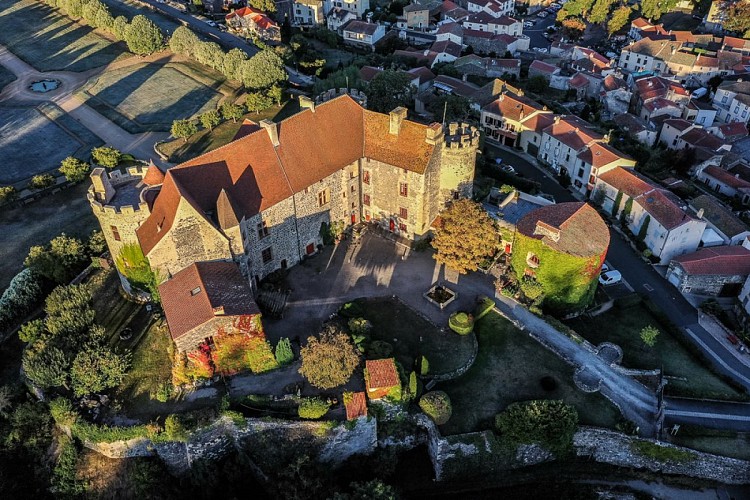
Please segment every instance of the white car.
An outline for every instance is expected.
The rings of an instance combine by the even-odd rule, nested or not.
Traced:
[[[544,47],[540,48],[537,50],[541,53],[547,53],[548,51],[548,49]]]
[[[621,282],[622,276],[620,272],[616,270],[611,270],[601,274],[599,278],[599,283],[604,286],[612,285]]]
[[[601,269],[600,274],[603,274],[609,271],[610,270],[609,266],[605,263],[603,263]]]
[[[211,20],[206,20],[205,22],[208,26],[215,27],[217,26],[217,23]]]
[[[523,26],[526,28],[530,28],[534,26],[534,24],[530,22],[524,22]]]
[[[500,170],[503,172],[510,174],[515,174],[516,172],[513,166],[506,164],[507,165],[503,165]]]

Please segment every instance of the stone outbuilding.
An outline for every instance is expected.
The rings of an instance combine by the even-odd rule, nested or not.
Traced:
[[[386,358],[388,359],[370,360],[366,360],[365,375],[365,379],[367,395],[370,400],[384,398],[390,394],[395,390],[400,390],[400,380],[394,358]]]
[[[232,262],[215,261],[213,262],[197,262],[177,273],[170,279],[159,286],[162,303],[171,336],[180,352],[188,352],[196,349],[203,342],[210,346],[214,343],[213,337],[224,334],[240,334],[254,336],[263,335],[260,310],[254,301],[252,291],[247,280],[243,277],[236,263]]]
[[[670,262],[666,276],[667,280],[681,292],[702,295],[729,297],[737,296],[741,289],[743,284],[750,274],[750,250],[742,246],[724,246],[718,247],[704,248],[694,253],[678,256]]]

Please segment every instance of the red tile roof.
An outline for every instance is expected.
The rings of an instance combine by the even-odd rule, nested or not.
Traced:
[[[610,164],[618,160],[628,160],[632,161],[632,159],[626,155],[620,152],[606,143],[594,142],[580,153],[576,156],[580,159],[596,168]]]
[[[262,128],[255,122],[249,119],[244,119],[240,127],[232,140],[235,141],[252,133]]]
[[[156,186],[164,183],[165,176],[164,174],[155,164],[151,163],[147,170],[146,174],[143,178],[143,183],[149,186]]]
[[[351,393],[351,399],[345,403],[346,415],[347,420],[352,420],[367,415],[367,406],[366,397],[364,392]]]
[[[517,95],[512,92],[505,92],[492,102],[486,105],[482,110],[491,113],[502,116],[515,121],[519,121],[525,117],[530,115],[536,111],[542,110],[543,106],[535,101],[527,97]]]
[[[606,252],[610,239],[609,229],[595,209],[585,202],[567,202],[542,207],[529,212],[518,221],[516,228],[518,232],[527,236],[542,240],[544,244],[555,250],[569,254],[584,257],[599,256]],[[544,232],[539,230],[539,225],[560,235],[557,241]]]
[[[584,76],[580,73],[577,73],[574,77],[569,80],[569,86],[573,88],[578,88],[590,85],[589,84],[589,80]]]
[[[528,118],[525,118],[522,122],[525,126],[537,133],[542,133],[542,131],[554,123],[554,114],[550,112],[544,112],[535,114]]]
[[[712,177],[718,181],[736,189],[745,188],[750,188],[750,183],[740,178],[735,176],[718,166],[711,165],[703,169],[703,173]]]
[[[388,359],[370,360],[366,360],[366,383],[368,390],[386,389],[400,385],[400,381],[395,364],[394,358],[386,358]]]
[[[600,175],[599,179],[630,197],[634,198],[652,190],[656,188],[631,172],[630,170],[621,168],[616,168]]]
[[[746,276],[750,275],[750,250],[740,246],[722,246],[720,247],[714,247],[704,248],[694,253],[682,255],[673,259],[673,261],[679,264],[685,271],[688,275],[721,275],[728,276],[739,275]]]
[[[748,136],[748,131],[747,126],[741,122],[733,122],[726,124],[720,125],[718,128],[725,137],[742,136]]]
[[[588,122],[572,115],[561,116],[559,120],[545,129],[544,132],[576,151],[580,150],[584,146],[593,142],[603,139],[603,136],[590,128],[591,126]]]
[[[177,273],[171,279],[158,286],[172,339],[176,339],[203,324],[214,319],[219,311],[223,308],[222,316],[254,315],[261,313],[254,301],[252,291],[247,280],[243,277],[237,265],[232,262],[212,261],[214,262],[197,262]]]
[[[379,74],[385,71],[377,67],[369,66],[363,66],[359,71],[360,78],[365,82],[369,82],[373,79]]]
[[[537,59],[532,62],[529,69],[535,69],[535,70],[547,73],[553,73],[560,68],[557,67]]]
[[[660,189],[653,189],[653,190],[638,197],[635,200],[645,211],[663,227],[669,231],[681,225],[694,219],[678,206],[674,202],[665,192]]]

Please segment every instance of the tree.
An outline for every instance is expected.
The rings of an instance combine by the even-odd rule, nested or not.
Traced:
[[[393,487],[377,479],[366,482],[354,482],[350,484],[351,493],[342,493],[336,492],[330,500],[396,500],[400,498]]]
[[[242,82],[247,88],[256,90],[267,88],[278,82],[286,81],[288,76],[284,67],[283,61],[273,50],[267,49],[258,53],[242,63]]]
[[[359,354],[351,341],[350,337],[333,325],[328,324],[319,337],[308,337],[306,346],[302,347],[300,353],[302,363],[299,373],[306,377],[313,386],[323,389],[330,389],[345,384],[349,379],[360,362]]]
[[[632,209],[633,200],[630,196],[626,201],[622,211],[620,215],[620,221],[621,225],[626,226],[629,224],[629,217],[631,213]]]
[[[514,445],[538,443],[555,453],[561,454],[570,450],[578,422],[578,414],[574,407],[558,400],[533,400],[522,402],[512,403],[501,413],[496,416],[496,427],[508,443]]]
[[[0,331],[7,326],[14,320],[21,317],[30,312],[40,299],[42,295],[39,276],[29,268],[25,268],[13,277],[8,287],[0,297]]]
[[[70,363],[62,350],[43,341],[38,341],[24,352],[22,359],[22,365],[24,372],[29,379],[42,389],[61,386],[67,386],[67,374]]]
[[[214,42],[199,42],[193,51],[193,58],[197,60],[200,63],[215,69],[220,70],[223,66],[224,53],[220,46]]]
[[[32,344],[43,337],[46,332],[44,320],[40,319],[36,319],[22,325],[19,330],[18,335],[20,340],[23,342]]]
[[[587,16],[587,20],[592,23],[596,24],[600,24],[605,22],[609,16],[609,13],[614,2],[614,0],[596,0]]]
[[[112,32],[117,38],[121,40],[125,40],[125,38],[128,26],[128,22],[127,18],[121,15],[116,17],[113,22],[112,27]]]
[[[77,354],[73,362],[70,374],[72,388],[76,396],[82,396],[115,387],[122,382],[130,366],[130,354],[117,354],[104,344],[97,341],[93,341],[84,346],[83,350]]]
[[[656,343],[658,336],[660,332],[656,327],[650,325],[643,328],[640,333],[640,336],[645,345],[649,347],[654,347]]]
[[[210,110],[200,115],[199,119],[203,128],[210,130],[221,122],[221,118],[217,110]]]
[[[55,184],[55,178],[50,174],[40,174],[33,176],[28,186],[32,189],[39,189],[39,190],[47,188]]]
[[[290,341],[288,338],[281,338],[276,346],[275,352],[275,356],[276,360],[279,365],[285,365],[293,361],[294,357]]]
[[[571,39],[579,39],[582,35],[586,28],[586,24],[581,18],[575,17],[569,17],[562,21],[562,26],[564,30],[566,36]]]
[[[370,83],[366,90],[368,102],[368,108],[380,112],[387,113],[400,106],[405,106],[411,101],[414,89],[411,84],[411,77],[407,73],[391,70],[387,70],[378,74]]]
[[[433,114],[436,121],[440,121],[446,123],[463,119],[468,115],[470,108],[470,103],[468,99],[462,96],[447,94],[442,94],[430,104],[429,109]]]
[[[272,100],[261,92],[251,92],[246,95],[245,105],[247,112],[251,112],[259,113],[272,105]]]
[[[618,190],[617,194],[613,203],[611,211],[611,215],[614,217],[617,217],[620,207],[623,195],[622,191]]]
[[[157,51],[161,50],[164,44],[164,38],[160,28],[148,18],[142,15],[135,15],[125,31],[125,40],[130,51],[138,55],[147,55]]]
[[[118,150],[114,148],[106,146],[103,146],[92,149],[91,154],[96,164],[109,168],[114,168],[119,164],[122,158],[122,153]]]
[[[16,188],[13,186],[0,186],[0,204],[13,201],[16,199],[18,194]]]
[[[607,27],[608,33],[610,37],[617,32],[628,23],[632,10],[629,6],[624,5],[614,10],[610,19],[608,22]]]
[[[330,404],[322,399],[317,397],[303,399],[298,408],[298,416],[305,419],[318,419],[324,416],[328,411],[330,407]]]
[[[564,10],[566,10],[568,16],[578,16],[587,17],[588,13],[595,1],[596,0],[569,0],[565,5]],[[563,19],[558,18],[559,21]]]
[[[169,49],[176,54],[183,54],[192,57],[195,49],[200,42],[200,40],[195,33],[185,26],[180,26],[176,28],[169,41]]]
[[[266,96],[278,105],[276,106],[280,106],[283,98],[283,90],[281,86],[274,84],[269,88]]]
[[[84,244],[76,238],[67,236],[64,233],[50,241],[48,246],[32,246],[25,260],[24,264],[38,274],[57,283],[63,283],[69,281],[82,269],[87,257],[87,250]]]
[[[240,119],[241,119],[244,113],[241,105],[228,101],[226,101],[221,104],[220,108],[220,112],[222,116],[225,120],[231,119],[235,123]]]
[[[170,131],[172,136],[176,138],[182,138],[186,143],[188,138],[197,132],[197,127],[194,121],[186,119],[182,119],[180,120],[174,120],[171,127]]]
[[[92,299],[90,289],[84,285],[57,286],[45,300],[45,311],[48,315],[45,319],[45,329],[54,337],[63,336],[68,344],[76,344],[80,338],[94,323],[95,313],[91,306]]]
[[[549,86],[549,81],[539,74],[528,79],[527,87],[529,91],[533,92],[538,94],[544,92]]]
[[[85,179],[89,171],[89,164],[70,156],[62,160],[59,170],[69,182],[79,182]]]
[[[237,81],[242,81],[242,67],[244,63],[248,58],[246,53],[238,48],[234,48],[227,52],[223,58],[221,72],[228,78]]]
[[[726,16],[723,25],[725,30],[734,32],[744,36],[749,29],[750,31],[750,4],[744,1],[739,1],[731,4],[726,11]]]
[[[274,0],[249,0],[248,5],[263,12],[272,13],[276,12],[276,5]]]
[[[469,271],[475,271],[483,260],[494,253],[499,240],[493,221],[479,204],[467,199],[462,199],[454,202],[440,214],[440,224],[436,229],[432,245],[436,250],[435,261],[457,271],[461,274],[465,274]]]
[[[642,223],[637,237],[639,241],[643,242],[645,239],[648,232],[649,225],[651,219],[649,215],[646,215]]]

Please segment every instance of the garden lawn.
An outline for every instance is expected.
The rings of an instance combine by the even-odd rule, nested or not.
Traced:
[[[16,76],[11,72],[0,65],[0,91],[7,85],[12,82],[16,80]]]
[[[750,460],[750,435],[745,433],[712,429],[689,425],[682,425],[676,436],[670,436],[669,441],[676,445],[683,446],[697,450],[724,456],[745,460]]]
[[[438,384],[437,388],[448,393],[452,402],[453,414],[449,422],[440,429],[446,435],[491,429],[494,427],[494,417],[512,402],[539,399],[558,399],[577,407],[581,424],[613,428],[620,418],[620,412],[599,393],[583,393],[576,388],[573,382],[573,368],[533,339],[495,312],[491,312],[476,324],[475,329],[479,344],[479,351],[476,361],[466,374],[454,380]],[[556,387],[548,391],[542,388],[540,381],[544,377],[552,377],[556,382]]]
[[[87,104],[112,121],[131,133],[139,133],[147,131],[169,131],[173,120],[190,118],[206,111],[216,109],[223,92],[232,93],[234,89],[222,85],[223,77],[207,68],[193,63],[146,63],[128,66],[103,73],[79,93]]]
[[[0,166],[0,185],[16,183],[30,178],[34,175],[59,168],[60,161],[68,156],[83,152],[87,145],[86,140],[78,137],[60,126],[56,121],[43,113],[43,109],[47,112],[51,106],[30,107],[0,107],[0,156],[3,160]]]
[[[74,22],[70,18],[38,1],[32,0],[0,0],[0,43],[26,62],[40,71],[63,70],[81,72],[109,64],[118,59],[131,56],[123,43],[115,43],[96,32],[92,27]]]
[[[235,123],[230,120],[222,123],[210,131],[206,129],[201,130],[186,140],[180,139],[161,144],[157,148],[168,157],[169,162],[177,164],[187,161],[231,142],[242,124],[242,119]],[[298,112],[299,106],[297,99],[290,99],[281,108],[273,106],[259,113],[248,113],[242,118],[258,122],[264,119],[268,119],[278,122]]]
[[[429,363],[430,373],[435,374],[450,372],[464,365],[472,354],[472,335],[461,336],[447,329],[441,331],[399,300],[388,298],[374,298],[370,299],[359,299],[355,301],[363,307],[364,317],[374,325],[370,335],[371,339],[387,342],[393,347],[394,356],[408,374],[412,369],[417,358],[422,355],[426,357]]]
[[[622,308],[615,307],[605,313],[592,318],[582,318],[569,322],[570,326],[585,339],[596,345],[606,341],[619,345],[623,350],[622,366],[638,369],[653,369],[663,367],[665,375],[683,378],[684,380],[670,379],[665,390],[666,395],[723,399],[743,399],[743,395],[727,384],[703,365],[702,361],[694,356],[674,337],[663,329],[645,305],[640,303],[630,307]],[[640,338],[640,330],[649,325],[659,328],[660,333],[653,348],[646,346]]]

